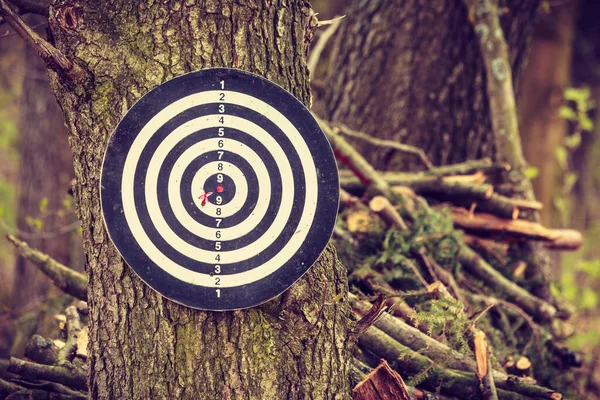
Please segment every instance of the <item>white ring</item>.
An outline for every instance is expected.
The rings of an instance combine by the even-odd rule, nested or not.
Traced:
[[[195,106],[219,102],[220,93],[225,93],[227,102],[252,109],[262,114],[282,130],[290,140],[299,156],[305,178],[305,200],[298,227],[294,235],[279,252],[260,266],[247,271],[229,275],[220,275],[220,288],[234,287],[255,282],[273,273],[294,255],[304,242],[314,219],[318,194],[318,178],[312,155],[301,134],[287,118],[277,110],[263,101],[243,93],[226,91],[206,91],[193,94],[177,100],[157,113],[141,130],[134,141],[126,158],[121,185],[124,214],[132,234],[145,254],[160,268],[172,276],[190,284],[208,287],[215,287],[215,279],[208,274],[192,271],[174,262],[159,250],[148,237],[140,221],[133,196],[134,186],[135,170],[143,150],[157,130],[175,116]],[[226,122],[237,117],[229,115],[221,115]],[[226,254],[219,252],[208,252],[214,256],[203,260],[213,260],[217,254]],[[283,160],[275,158],[279,165]],[[236,250],[241,252],[246,248]]]
[[[191,186],[189,189],[196,208],[202,213],[212,218],[226,218],[231,216],[240,210],[247,198],[248,192],[248,185],[245,176],[237,166],[226,161],[214,161],[204,165],[197,171],[192,180]],[[228,176],[235,182],[235,193],[231,195],[231,200],[225,204],[218,204],[217,197],[223,195],[214,189],[203,205],[203,197],[197,195],[204,193],[203,189],[205,186],[207,179],[216,174],[220,174]],[[174,196],[175,199],[179,199],[178,203],[182,202],[180,196]],[[222,166],[222,171],[217,169],[220,163]],[[169,196],[171,199],[171,191],[169,186]],[[220,214],[217,214],[217,208],[220,208]],[[178,186],[176,178],[173,183]],[[181,190],[186,190],[186,188],[178,188]]]
[[[217,252],[197,247],[180,238],[171,228],[160,211],[157,186],[159,173],[167,155],[179,142],[189,135],[218,123],[219,115],[212,115],[194,119],[178,127],[158,146],[149,163],[145,183],[146,203],[150,217],[157,230],[165,241],[178,252],[191,259],[202,262],[215,259],[217,253],[221,255],[221,263],[226,264],[240,262],[255,256],[268,247],[281,233],[290,217],[293,205],[294,191],[293,173],[287,157],[279,164],[282,183],[282,201],[273,222],[261,236],[247,246],[227,252],[223,251]],[[180,192],[179,185],[170,180],[169,200],[174,204],[173,210],[180,207],[175,216],[193,233],[208,240],[221,241],[232,240],[239,237],[235,228],[217,229],[200,224],[188,215],[182,203],[177,203]],[[243,123],[246,131],[270,149],[274,156],[284,157],[284,152],[275,140],[265,131],[256,124],[238,117],[228,116],[228,119],[234,119],[232,125],[224,124],[228,129]],[[175,180],[196,156],[203,154],[209,149],[211,144],[223,139],[214,138],[199,142],[185,151],[187,164],[180,163]],[[269,190],[259,194],[261,205],[257,213],[249,216],[250,223],[243,229],[249,231],[258,224],[266,212],[271,193],[269,183]],[[242,143],[228,138],[227,143],[231,142],[233,148],[237,147],[248,156],[264,171],[260,174],[268,177],[268,172],[259,157],[253,157],[254,152]],[[211,149],[217,149],[216,145]],[[225,145],[224,149],[230,149]],[[226,234],[232,234],[229,238]]]

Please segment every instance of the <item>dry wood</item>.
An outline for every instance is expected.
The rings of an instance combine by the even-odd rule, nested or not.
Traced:
[[[459,258],[461,263],[468,272],[482,280],[499,295],[516,304],[527,313],[539,321],[549,321],[557,315],[557,311],[555,307],[547,302],[533,295],[525,289],[505,277],[486,262],[481,256],[465,245],[460,248]]]
[[[359,336],[377,321],[389,309],[388,305],[386,304],[384,296],[380,294],[377,299],[372,305],[370,309],[363,314],[362,317],[356,324],[352,333],[357,337]]]
[[[36,334],[31,337],[25,348],[25,357],[35,362],[47,365],[52,365],[57,362],[59,349],[52,340],[48,339]]]
[[[67,58],[64,54],[51,44],[40,36],[35,30],[25,23],[21,17],[9,6],[5,0],[0,0],[0,14],[4,19],[15,31],[20,36],[30,45],[35,48],[39,55],[49,67],[60,75],[66,77],[75,82],[81,83],[85,80],[86,75],[80,67]]]
[[[499,218],[491,214],[479,213],[470,213],[462,208],[450,206],[452,213],[455,226],[459,227],[468,231],[501,235],[510,238],[547,241],[551,248],[565,250],[574,250],[580,247],[583,241],[583,237],[578,231],[565,229],[549,229],[538,223],[525,220],[510,220]]]
[[[58,366],[49,366],[30,362],[11,357],[10,364],[8,368],[9,372],[17,374],[25,378],[32,379],[37,379],[55,382],[80,390],[87,390],[87,375],[74,369]]]
[[[8,398],[11,393],[19,392],[20,391],[25,389],[23,387],[13,383],[0,378],[0,397],[3,398]]]
[[[355,131],[342,124],[336,123],[335,125],[340,131],[344,135],[362,140],[379,147],[388,148],[411,154],[416,155],[428,170],[429,169],[435,168],[423,150],[417,147],[400,143],[396,141],[380,139],[362,132]]]
[[[370,270],[369,275],[364,277],[362,281],[373,293],[382,293],[389,297],[386,304],[390,307],[391,314],[402,319],[410,325],[415,327],[425,334],[428,334],[428,326],[425,322],[416,321],[414,318],[416,311],[402,298],[396,295],[397,291],[386,281],[380,273],[374,270]]]
[[[366,376],[353,390],[353,400],[412,400],[406,386],[400,375],[390,368],[386,361],[382,359],[378,367]]]
[[[382,180],[391,186],[406,186],[411,187],[416,193],[437,196],[450,196],[467,197],[473,199],[486,200],[490,198],[494,192],[493,186],[489,184],[475,184],[465,183],[455,180],[447,180],[440,176],[431,175],[416,173],[378,173]],[[356,178],[344,173],[340,175],[340,185],[347,190],[355,191],[361,189],[361,182]]]
[[[460,182],[466,184],[483,184],[487,180],[487,176],[481,171],[476,171],[475,173],[468,175],[457,175],[443,176],[442,179],[449,182]]]
[[[388,184],[384,181],[370,164],[362,156],[359,152],[355,149],[326,122],[315,116],[315,118],[319,123],[330,143],[337,159],[349,167],[364,186],[372,188],[378,193],[382,194],[389,198],[392,198],[392,193]]]
[[[353,233],[357,232],[364,233],[371,232],[377,222],[372,214],[367,210],[358,209],[357,211],[354,211],[348,214],[346,218],[346,222],[348,231]]]
[[[65,266],[53,259],[48,255],[29,247],[27,243],[21,241],[9,234],[7,238],[18,250],[20,254],[30,260],[38,266],[42,272],[52,279],[54,284],[66,293],[82,300],[87,300],[87,277],[84,275]]]
[[[531,368],[532,364],[530,360],[526,357],[522,356],[516,361],[515,366],[520,371],[524,372],[528,371]]]
[[[67,340],[64,346],[59,350],[57,360],[57,365],[69,367],[73,367],[72,362],[77,352],[80,332],[82,331],[81,321],[78,310],[75,306],[71,306],[66,309],[66,320]]]
[[[369,203],[370,210],[379,215],[384,222],[389,226],[394,226],[400,230],[404,231],[409,229],[408,227],[398,212],[386,197],[380,196],[375,196]]]

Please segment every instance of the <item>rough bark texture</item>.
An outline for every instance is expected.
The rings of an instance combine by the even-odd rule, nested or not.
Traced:
[[[108,2],[98,1],[57,1],[51,10],[50,24],[57,47],[89,73],[91,79],[83,86],[74,86],[54,75],[54,87],[68,124],[77,180],[75,194],[82,226],[89,278],[90,328],[90,398],[204,398],[208,399],[349,398],[347,338],[349,312],[345,268],[338,262],[334,249],[329,247],[306,275],[281,296],[259,307],[243,311],[216,313],[195,311],[164,299],[147,286],[126,266],[109,240],[103,225],[99,201],[99,175],[106,141],[119,120],[133,103],[153,87],[174,76],[204,67],[219,66],[236,67],[260,74],[282,85],[305,103],[311,102],[305,63],[306,29],[310,16],[309,8],[303,1],[166,1],[162,2],[117,0]]]
[[[319,106],[325,117],[379,137],[422,147],[436,165],[446,164],[495,155],[485,84],[485,73],[477,39],[466,9],[461,2],[450,0],[388,0],[366,1],[362,0],[355,3],[340,26],[323,101]],[[507,0],[507,12],[502,19],[515,79],[519,76],[531,30],[531,22],[540,1],[534,0],[519,1]],[[369,161],[379,169],[396,169],[419,163],[410,156],[386,154],[366,145],[360,148]]]

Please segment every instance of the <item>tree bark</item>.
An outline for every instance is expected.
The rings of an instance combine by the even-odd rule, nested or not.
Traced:
[[[107,139],[124,113],[146,92],[169,78],[201,68],[217,66],[237,67],[262,75],[284,87],[306,104],[311,101],[304,57],[311,11],[303,1],[265,0],[246,1],[145,1],[79,2],[66,0],[56,2],[50,13],[50,24],[56,46],[92,77],[83,86],[70,83],[53,73],[53,85],[67,122],[77,181],[75,196],[82,225],[89,278],[90,332],[90,397],[95,399],[122,398],[290,399],[311,398],[348,398],[349,324],[346,271],[338,260],[334,249],[329,247],[306,275],[281,296],[259,307],[235,312],[203,312],[187,308],[163,298],[147,286],[125,264],[108,238],[102,220],[99,198],[99,175]]]
[[[485,87],[485,71],[476,36],[467,11],[462,2],[446,0],[426,1],[411,0],[395,1],[390,0],[364,1],[355,2],[339,28],[336,45],[331,61],[325,94],[319,107],[327,118],[380,138],[397,141],[423,148],[435,165],[442,165],[495,155],[489,110]],[[510,59],[516,81],[522,66],[531,30],[531,23],[539,2],[535,0],[518,1],[507,0],[507,12],[502,19],[503,27],[510,50]],[[361,143],[361,153],[378,169],[400,170],[420,164],[413,156],[399,155]]]

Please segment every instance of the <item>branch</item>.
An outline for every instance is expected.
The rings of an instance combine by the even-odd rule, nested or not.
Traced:
[[[580,232],[574,230],[562,229],[549,229],[540,224],[524,220],[511,220],[499,218],[493,215],[482,213],[470,213],[462,208],[454,207],[450,207],[455,225],[468,231],[472,231],[488,233],[496,235],[503,235],[512,238],[536,240],[548,242],[548,247],[564,250],[577,250],[582,244],[583,238]]]
[[[55,382],[80,390],[87,391],[87,376],[77,370],[60,366],[51,366],[34,363],[11,357],[10,364],[8,368],[9,372],[14,373],[29,379],[37,379]]]
[[[49,16],[50,1],[46,0],[11,0],[11,4],[15,5],[20,9],[22,13],[31,13],[41,15],[47,17]]]
[[[475,376],[476,366],[474,361],[468,357],[452,349],[388,314],[385,314],[359,338],[359,344],[376,355],[389,361],[398,372],[404,372],[398,368],[402,364],[411,362],[413,358],[417,358],[417,373],[431,366],[436,359],[444,359],[444,366],[443,370],[453,372],[468,371],[475,383],[473,390],[479,391],[479,379]],[[560,394],[550,389],[535,385],[526,380],[515,376],[511,376],[499,371],[493,370],[493,378],[498,389],[515,392],[525,396],[549,399],[561,399]],[[350,294],[349,299],[354,309],[360,312],[370,306],[358,300],[356,296]],[[459,379],[465,384],[472,384],[469,380],[465,381],[464,376]],[[410,368],[410,366],[402,366],[401,368]],[[415,374],[414,370],[409,374]],[[498,390],[499,395],[502,390]]]
[[[87,300],[87,278],[86,276],[67,267],[56,261],[47,255],[31,248],[26,243],[21,241],[9,234],[6,238],[17,247],[21,256],[25,257],[36,264],[42,272],[52,279],[54,284],[66,293],[82,300]]]
[[[400,143],[395,141],[379,139],[362,132],[355,131],[344,125],[339,123],[332,124],[339,129],[342,134],[348,136],[365,141],[373,145],[381,147],[394,149],[402,152],[418,156],[421,162],[425,165],[427,169],[432,169],[434,167],[430,160],[422,149],[412,146]]]
[[[477,367],[477,374],[482,382],[481,390],[485,400],[498,400],[498,395],[493,376],[491,361],[490,352],[485,333],[481,330],[472,327],[469,331],[469,334],[473,352],[475,356]]]
[[[498,170],[507,171],[511,170],[510,165],[504,163],[498,164],[493,163],[490,158],[485,158],[478,160],[470,160],[460,163],[436,167],[431,170],[427,171],[427,173],[438,175],[460,175],[473,173],[479,171],[484,172]]]
[[[465,245],[460,246],[459,260],[466,270],[483,281],[493,290],[498,294],[521,307],[526,312],[535,318],[540,321],[548,321],[557,316],[557,311],[554,306],[539,298],[534,296],[525,289],[507,278],[487,263],[481,256]]]
[[[312,77],[314,77],[317,65],[320,58],[322,52],[330,38],[331,38],[339,26],[340,22],[346,16],[340,16],[342,17],[337,17],[329,21],[319,21],[319,26],[323,26],[328,22],[330,25],[320,36],[317,42],[311,51],[307,63],[307,67]]]
[[[35,334],[30,339],[25,348],[25,357],[40,364],[51,365],[55,364],[58,358],[59,349],[52,340],[44,338],[41,335]]]
[[[370,327],[359,339],[359,344],[378,357],[385,358],[396,371],[407,377],[425,377],[422,384],[431,389],[436,390],[441,389],[442,393],[447,393],[462,398],[477,398],[480,392],[479,387],[479,380],[474,373],[448,368],[437,364],[429,358],[399,343],[375,327]],[[507,385],[507,389],[497,389],[500,399],[523,399],[538,398],[554,400],[562,400],[562,395],[549,389],[528,383],[516,377],[509,377],[513,381]]]
[[[400,230],[404,231],[408,230],[408,227],[400,215],[394,207],[386,197],[380,196],[375,196],[369,203],[370,210],[379,215],[384,222],[389,226],[394,226]]]
[[[20,386],[0,378],[0,397],[3,398],[8,398],[11,393],[17,392],[21,390],[24,390],[24,388]]]
[[[483,59],[486,73],[486,83],[494,140],[499,158],[508,163],[515,169],[523,169],[526,165],[521,147],[512,78],[511,67],[509,61],[508,48],[499,19],[497,0],[463,0],[469,12],[469,17],[474,19],[474,29],[479,38],[480,52]]]
[[[60,75],[64,76],[77,83],[81,83],[84,79],[86,75],[84,71],[78,65],[67,59],[65,55],[39,35],[37,32],[24,22],[22,18],[9,6],[5,0],[0,0],[0,14],[4,19],[15,31],[20,36],[29,44],[35,48],[48,67]]]
[[[67,340],[64,346],[59,351],[57,357],[57,365],[72,368],[72,362],[77,352],[79,335],[82,329],[80,317],[76,307],[74,306],[70,306],[65,310],[66,318]]]
[[[519,215],[519,209],[538,210],[543,206],[538,202],[511,198],[495,193],[492,185],[479,183],[474,184],[467,181],[473,179],[474,175],[463,176],[459,175],[447,176],[436,175],[428,173],[384,172],[378,172],[381,178],[396,191],[398,187],[409,187],[414,191],[420,194],[446,200],[458,205],[468,208],[474,203],[479,210],[489,212],[501,217],[516,219]],[[344,189],[354,192],[359,191],[363,187],[358,179],[347,171],[340,171],[340,184]]]
[[[486,78],[486,87],[493,133],[493,137],[499,160],[508,163],[515,169],[515,173],[509,175],[510,181],[515,184],[518,197],[530,200],[536,200],[531,183],[525,175],[524,170],[527,165],[523,155],[519,131],[512,78],[512,74],[507,45],[499,19],[498,0],[463,0],[469,14],[469,20],[473,20],[474,30],[479,38],[480,53],[483,59]],[[526,243],[520,250],[524,255],[519,256],[532,259],[529,275],[530,280],[538,283],[531,291],[548,300],[552,297],[548,280],[549,262],[548,255],[534,243]],[[535,222],[539,222],[540,214],[534,212],[527,218]]]
[[[493,186],[489,184],[473,184],[465,183],[452,179],[447,179],[443,177],[429,176],[422,176],[403,174],[404,176],[397,175],[395,176],[384,176],[384,178],[391,186],[407,186],[411,188],[416,192],[420,194],[439,195],[463,197],[487,201],[491,198],[494,192]]]
[[[523,288],[505,277],[491,266],[478,254],[462,242],[459,247],[459,260],[466,270],[483,281],[500,295],[518,305],[522,308],[529,314],[541,321],[548,321],[557,316],[557,312],[556,308],[547,302],[533,295]],[[405,210],[410,218],[414,220],[416,216],[414,212],[406,208]],[[425,202],[420,202],[420,207],[431,210]]]
[[[332,129],[327,123],[316,116],[314,116],[321,126],[331,145],[336,158],[348,166],[366,187],[372,187],[375,191],[384,195],[389,199],[395,198],[388,184],[382,179],[374,168],[343,138]]]

